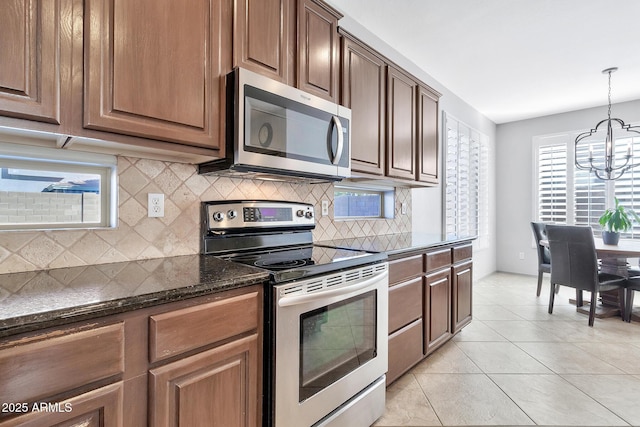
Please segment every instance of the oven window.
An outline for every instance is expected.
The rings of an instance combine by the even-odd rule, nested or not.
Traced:
[[[300,367],[299,400],[301,402],[319,392],[364,364],[376,356],[376,291],[372,290],[361,295],[305,313],[300,316]]]

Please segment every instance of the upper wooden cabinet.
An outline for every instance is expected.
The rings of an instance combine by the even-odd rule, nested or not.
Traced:
[[[0,64],[0,115],[33,120],[56,124],[60,124],[61,110],[60,98],[63,71],[69,72],[70,63],[60,64],[65,57],[61,50],[69,43],[67,6],[68,2],[61,0],[3,0],[0,16],[0,50],[2,57]]]
[[[418,85],[412,77],[394,66],[388,66],[387,79],[387,162],[386,176],[414,180],[416,176],[416,164],[417,160],[416,143],[416,112],[417,106],[416,97]]]
[[[342,46],[341,103],[352,109],[352,172],[385,177],[401,180],[409,184],[435,185],[439,183],[438,114],[438,105],[440,94],[390,62],[369,47],[342,30]]]
[[[385,148],[386,76],[386,65],[384,60],[364,45],[347,35],[343,32],[342,45],[342,104],[352,109],[351,137],[352,147],[352,171],[378,175],[385,175]]]
[[[139,0],[133,1],[93,0],[85,2],[84,63],[84,126],[87,128],[209,148],[220,148],[222,139],[221,122],[223,114],[223,76],[228,71],[224,64],[224,27],[230,24],[225,22],[223,10],[226,3],[219,0],[191,0],[178,2],[170,0]]]
[[[309,0],[298,0],[297,38],[298,42],[297,67],[297,82],[296,86],[300,89],[337,103],[339,82],[338,78],[339,70],[339,37],[337,28],[339,16],[335,11],[324,4]]]
[[[293,0],[235,0],[234,19],[233,52],[234,66],[243,67],[271,78],[286,83],[290,83],[289,56],[290,37],[292,36]]]
[[[329,100],[338,102],[339,47],[338,20],[341,15],[324,3],[313,0],[236,0],[234,9],[233,58],[233,65],[249,69],[253,71]]]
[[[418,112],[417,134],[418,154],[417,175],[416,179],[419,181],[435,184],[439,183],[439,174],[438,170],[439,162],[438,135],[438,106],[439,94],[430,89],[420,85],[418,88]]]

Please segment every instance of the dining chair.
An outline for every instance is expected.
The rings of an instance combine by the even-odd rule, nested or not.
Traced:
[[[598,292],[618,289],[619,293],[620,308],[623,320],[625,319],[625,294],[624,290],[627,279],[620,276],[599,272],[592,228],[586,226],[546,225],[549,244],[551,264],[551,288],[548,313],[552,314],[555,294],[554,290],[557,285],[568,286],[576,289],[576,302],[577,306],[582,306],[582,291],[591,291],[590,307],[588,325],[593,326],[594,322]]]
[[[534,234],[535,241],[537,245],[538,265],[538,274],[537,291],[536,295],[540,296],[542,284],[543,273],[551,273],[551,262],[548,248],[540,243],[541,240],[547,240],[546,224],[541,222],[531,222],[531,226]]]

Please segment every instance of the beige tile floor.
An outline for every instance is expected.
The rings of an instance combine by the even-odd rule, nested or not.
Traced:
[[[535,295],[536,277],[497,273],[474,283],[473,321],[449,342],[416,366],[387,389],[386,411],[374,426],[450,426],[487,425],[640,426],[640,322],[624,323],[620,318],[596,319],[593,329],[588,327],[586,315],[578,313],[568,300],[575,297],[575,290],[563,287],[555,300],[554,314],[548,315],[549,282],[546,274],[541,297]]]

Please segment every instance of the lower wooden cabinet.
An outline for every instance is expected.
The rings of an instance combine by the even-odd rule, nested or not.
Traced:
[[[424,283],[424,317],[425,321],[424,328],[424,353],[428,355],[451,338],[452,334],[451,309],[452,290],[451,281],[451,271],[449,268],[425,276]]]
[[[404,256],[394,256],[389,262],[389,368],[387,374],[387,385],[392,383],[419,362],[444,344],[472,320],[472,243],[455,243],[435,248],[421,253],[412,252]]]
[[[33,411],[0,423],[0,427],[61,427],[65,426],[100,427],[121,427],[125,424],[123,416],[123,382],[118,382],[79,395],[65,400],[54,402],[40,402],[31,404],[29,409]],[[34,405],[40,408],[34,412]]]
[[[257,427],[261,425],[262,373],[262,285],[208,295],[21,335],[0,339],[0,405],[0,427],[53,427],[90,426],[111,427],[220,426]]]
[[[388,349],[389,366],[387,374],[387,384],[393,382],[423,358],[422,345],[422,340],[423,328],[422,319],[419,319],[390,335]]]
[[[257,371],[254,367],[258,362],[258,338],[255,334],[218,347],[177,361],[150,371],[150,425],[155,426],[256,426],[259,403],[261,396],[257,389]]]
[[[453,333],[457,332],[466,325],[471,322],[472,316],[472,262],[469,261],[452,266],[453,273],[452,277],[453,281]]]

